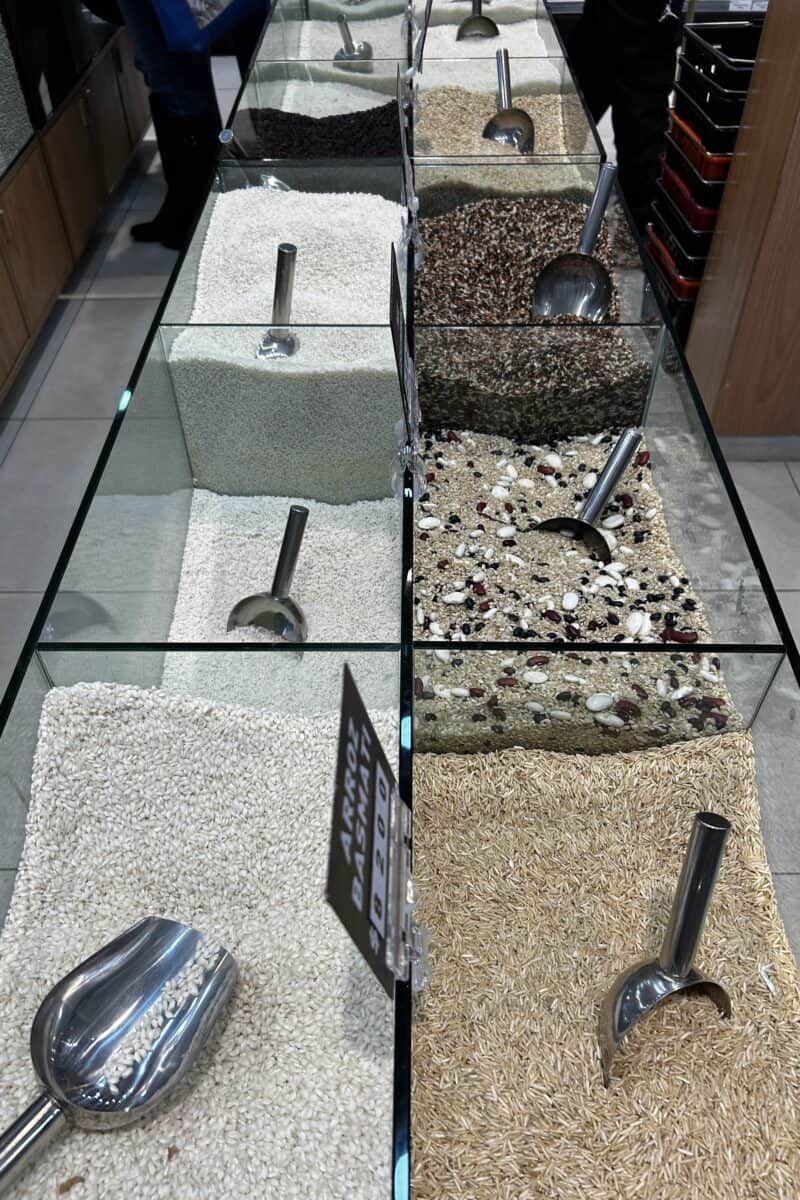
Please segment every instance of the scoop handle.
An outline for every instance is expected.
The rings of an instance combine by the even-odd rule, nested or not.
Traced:
[[[10,1187],[30,1164],[39,1151],[59,1132],[66,1120],[63,1110],[47,1093],[42,1093],[0,1136],[0,1193]]]
[[[282,330],[290,322],[297,253],[297,247],[289,243],[282,243],[278,245],[272,316],[272,324],[274,329]]]
[[[496,51],[496,59],[499,93],[499,110],[502,111],[511,108],[511,89],[509,56],[507,48]]]
[[[729,821],[716,813],[700,812],[695,817],[672,907],[669,923],[658,960],[660,966],[669,973],[684,976],[690,971],[697,946],[700,940],[730,828]]]
[[[472,17],[478,17],[482,16],[482,0],[472,0]]]
[[[349,24],[345,15],[341,13],[337,19],[345,53],[352,55],[355,51],[355,45],[350,31]]]
[[[596,483],[584,504],[579,516],[581,520],[594,525],[599,517],[620,478],[623,474],[641,441],[642,434],[634,428],[627,428],[619,437]]]
[[[612,192],[617,171],[616,164],[605,163],[601,165],[589,210],[583,228],[578,249],[581,254],[590,255],[594,252],[605,212]]]
[[[309,513],[306,507],[299,505],[291,505],[272,585],[272,594],[281,599],[285,598],[289,595]]]

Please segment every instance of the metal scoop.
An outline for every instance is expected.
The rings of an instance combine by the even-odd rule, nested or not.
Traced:
[[[598,1033],[604,1082],[609,1087],[612,1058],[621,1040],[632,1027],[664,1000],[681,991],[692,991],[707,995],[726,1019],[731,1013],[731,1002],[726,990],[694,969],[692,963],[702,932],[730,827],[727,819],[710,812],[698,812],[695,818],[661,951],[657,959],[638,964],[618,977],[603,1001],[599,1020]]]
[[[334,64],[344,64],[367,61],[373,59],[373,50],[371,44],[364,42],[354,42],[349,26],[348,20],[343,13],[336,18],[342,38],[343,46],[334,54]]]
[[[87,1129],[111,1130],[136,1120],[169,1096],[197,1060],[229,998],[238,976],[237,963],[227,951],[187,925],[157,917],[146,917],[89,958],[58,983],[43,1001],[34,1019],[31,1032],[31,1057],[44,1091],[0,1137],[0,1190],[4,1190],[25,1170],[37,1153],[69,1122]]]
[[[539,317],[562,315],[573,315],[595,322],[603,321],[609,311],[613,293],[611,278],[606,268],[593,256],[603,219],[616,177],[616,165],[606,163],[601,166],[592,200],[584,225],[577,252],[562,253],[546,265],[539,275],[534,288],[533,315]]]
[[[509,58],[507,49],[496,51],[496,58],[499,88],[499,110],[486,125],[483,132],[483,137],[503,145],[511,146],[523,155],[531,155],[534,149],[535,135],[533,123],[529,115],[521,109],[512,107]]]
[[[488,17],[482,15],[482,0],[472,0],[472,13],[461,22],[457,29],[456,40],[462,40],[472,38],[487,38],[499,36],[499,29],[496,23]]]
[[[255,594],[236,603],[228,617],[227,630],[248,626],[261,626],[283,640],[295,643],[304,642],[307,637],[307,623],[303,611],[289,595],[309,513],[306,507],[292,504],[290,510],[275,572],[271,592]]]
[[[611,562],[611,552],[603,535],[595,526],[616,485],[628,466],[641,441],[641,432],[629,427],[621,434],[612,450],[600,475],[577,517],[561,516],[546,519],[535,526],[538,532],[557,532],[570,534],[576,539],[583,540],[590,552],[595,554],[603,563]]]
[[[289,357],[295,354],[299,346],[299,338],[286,327],[290,319],[296,264],[297,246],[287,243],[283,243],[278,246],[272,317],[273,327],[264,335],[256,351],[258,359],[272,359]]]

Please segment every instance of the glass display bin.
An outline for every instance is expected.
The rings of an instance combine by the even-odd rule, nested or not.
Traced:
[[[238,962],[239,976],[232,1000],[190,1080],[145,1123],[107,1133],[73,1128],[46,1148],[8,1196],[52,1195],[66,1178],[102,1192],[186,1191],[206,1197],[283,1195],[384,1196],[390,1195],[394,1044],[392,1004],[324,898],[328,833],[336,762],[342,670],[348,662],[395,772],[399,729],[398,653],[378,652],[353,657],[338,649],[252,648],[250,652],[95,650],[42,651],[30,662],[0,738],[3,911],[15,889],[2,934],[5,1082],[0,1120],[7,1123],[27,1106],[35,1087],[28,1033],[36,1009],[52,985],[91,953],[149,913],[187,922],[226,948]],[[195,681],[224,678],[224,695],[213,701]],[[285,659],[293,659],[293,685],[287,689]],[[217,661],[215,668],[196,668],[202,654]]]
[[[388,325],[392,245],[405,286],[407,227],[403,174],[399,161],[368,163],[350,160],[319,162],[221,160],[214,183],[180,267],[162,319],[165,324],[252,324],[271,321],[280,244],[289,243],[297,247],[290,302],[290,322],[311,325]]]
[[[631,1197],[662,1193],[665,1186],[722,1195],[793,1192],[799,1175],[790,1126],[799,1055],[795,1027],[800,946],[794,728],[800,692],[790,663],[767,649],[742,655],[716,655],[742,722],[671,742],[622,746],[625,732],[608,726],[596,753],[574,753],[562,736],[559,749],[494,747],[448,754],[419,752],[432,724],[418,707],[415,719],[414,792],[414,872],[419,918],[430,931],[429,984],[422,996],[397,998],[405,1023],[399,1056],[408,1055],[413,1099],[401,1107],[410,1125],[410,1185],[398,1194],[423,1198],[535,1193],[540,1189]],[[620,1043],[605,1087],[598,1048],[599,1012],[616,976],[664,953],[671,910],[696,812],[703,810],[731,823],[695,966],[724,991],[731,1005],[729,1020],[697,989],[654,1009]],[[674,665],[665,651],[648,655],[665,679]],[[589,652],[568,671],[587,674],[601,667]],[[565,670],[564,657],[554,656],[552,666]],[[481,654],[465,647],[465,660]]]
[[[563,57],[530,57],[510,56],[511,93],[514,106],[526,112],[533,122],[535,137],[532,154],[523,154],[483,137],[484,128],[499,108],[497,65],[493,56],[469,61],[468,66],[459,58],[428,58],[426,50],[422,70],[413,80],[415,113],[413,152],[415,162],[427,160],[459,163],[483,162],[487,167],[495,161],[526,165],[554,159],[599,161],[603,153],[587,117]]]
[[[400,57],[341,64],[332,54],[323,60],[257,61],[242,93],[240,104],[231,126],[247,158],[370,158],[400,157],[400,140],[397,106],[401,78],[406,69],[406,54]]]
[[[466,36],[457,39],[458,28],[472,13],[471,0],[453,0],[446,4],[434,4],[424,48],[423,65],[437,59],[463,59],[488,58],[493,61],[497,49],[508,49],[509,55],[524,59],[538,57],[561,57],[561,51],[557,35],[542,6],[535,3],[507,3],[495,0],[485,7],[483,15],[490,18],[498,28],[499,34],[493,37]],[[421,28],[424,18],[424,4],[415,6],[416,25]]]
[[[660,314],[646,299],[647,280],[619,198],[612,198],[595,252],[609,272],[612,292],[608,314],[599,324],[580,319],[536,317],[533,310],[535,285],[542,268],[557,255],[577,249],[598,171],[597,163],[559,162],[495,167],[438,165],[416,160],[414,174],[418,205],[418,265],[415,273],[413,314],[415,357],[423,422],[430,427],[445,425],[537,441],[640,423],[655,384]]]
[[[390,248],[411,259],[401,163],[268,156],[225,162],[160,319],[141,358],[0,711],[2,943],[0,983],[6,997],[4,1119],[9,1122],[33,1097],[29,1023],[50,985],[144,913],[160,913],[199,927],[237,957],[241,976],[228,1011],[185,1089],[146,1122],[103,1138],[87,1130],[49,1147],[11,1195],[16,1200],[73,1185],[156,1200],[161,1196],[430,1200],[590,1194],[633,1200],[642,1194],[795,1195],[800,1189],[793,1115],[800,1071],[796,1016],[800,993],[800,846],[794,788],[800,660],[671,329],[641,308],[646,281],[618,201],[609,210],[600,250],[617,286],[610,320],[595,326],[530,322],[522,295],[530,236],[507,279],[509,313],[467,315],[446,305],[482,304],[505,238],[470,236],[447,251],[433,225],[500,203],[508,230],[533,207],[546,214],[541,254],[576,236],[600,159],[591,151],[523,164],[415,153],[417,266],[403,276],[423,420],[418,477],[400,467],[408,435],[389,314]],[[413,897],[429,977],[424,991],[397,981],[391,1001],[324,900],[344,664],[350,668],[413,816]],[[703,810],[707,828],[731,825],[695,967],[673,974],[684,995],[650,1014],[619,1044],[605,1087],[598,1042],[601,1006],[615,977],[637,963],[657,964],[695,814]],[[310,510],[291,591],[308,621],[308,641],[291,645],[227,622],[238,599],[268,591],[291,504]],[[343,99],[329,63],[263,59],[245,89],[244,110],[282,105],[323,86]],[[542,517],[577,516],[626,430],[627,458],[582,542],[540,529]],[[330,252],[354,211],[375,200],[390,213],[370,267]],[[274,309],[277,245],[294,238],[298,247],[292,315]],[[333,22],[328,0],[311,0],[302,15],[287,7],[272,20]],[[330,203],[325,239],[309,239],[308,205]],[[376,23],[393,15],[392,0],[367,0],[352,11]],[[491,8],[539,18],[540,6],[521,2]],[[626,358],[628,377],[612,378],[610,346]],[[384,95],[397,115],[395,62]]]
[[[268,326],[160,326],[132,391],[123,398],[124,413],[47,624],[47,638],[58,642],[220,642],[260,637],[259,629],[227,628],[232,607],[248,596],[270,591],[291,506],[300,505],[309,512],[290,595],[303,609],[311,642],[397,642],[400,633],[401,511],[394,480],[398,445],[404,440],[403,413],[389,328],[291,326],[298,352],[285,359],[259,358]],[[360,603],[364,592],[372,596],[368,608]]]
[[[402,5],[395,11],[387,14],[363,13],[364,4],[347,7],[331,5],[329,10],[312,19],[305,16],[304,7],[292,0],[288,3],[279,0],[273,7],[271,18],[256,55],[256,61],[278,62],[330,60],[336,62],[342,71],[371,71],[374,60],[403,60],[407,57],[409,25]],[[350,49],[340,24],[340,17],[345,17],[354,46]]]

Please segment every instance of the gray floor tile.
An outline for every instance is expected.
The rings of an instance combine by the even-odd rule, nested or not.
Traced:
[[[0,539],[0,587],[10,591],[41,591],[46,587],[110,426],[110,420],[43,420],[25,422],[0,470],[0,511],[4,514],[3,535]]]
[[[1,466],[16,437],[22,424],[21,420],[0,420],[0,464]]]
[[[84,253],[61,290],[61,298],[81,297],[87,294],[96,275],[103,263],[110,249],[114,235],[107,232],[97,232],[92,237]]]
[[[128,382],[157,307],[157,299],[124,299],[90,300],[84,302],[79,315],[63,344],[29,412],[32,419],[111,418],[115,411],[121,394]]]
[[[237,84],[237,88],[218,88],[216,93],[220,114],[223,124],[227,125],[239,89]]]
[[[753,528],[776,589],[800,589],[800,495],[785,463],[771,462],[732,462],[730,467],[739,494]]]
[[[5,690],[12,671],[15,666],[41,599],[41,593],[6,593],[0,592],[0,697]]]
[[[89,298],[161,297],[178,256],[176,251],[170,250],[158,243],[142,243],[134,241],[130,234],[131,226],[144,219],[141,212],[133,210],[128,213],[113,240],[88,292]]]
[[[232,56],[213,56],[212,61],[212,70],[215,86],[218,92],[222,89],[239,89],[241,78],[236,58]]]
[[[795,959],[800,963],[800,875],[778,875],[773,877],[777,899],[779,909]]]
[[[0,924],[4,922],[11,900],[16,875],[16,871],[9,869],[0,869]]]
[[[3,418],[23,419],[28,413],[51,367],[81,308],[82,301],[78,299],[57,301],[25,364],[21,370],[7,396],[0,407],[0,414]]]
[[[132,189],[129,211],[138,214],[135,219],[140,221],[146,219],[140,214],[150,212],[154,215],[162,203],[166,194],[166,187],[159,159],[155,158],[152,165],[147,172],[138,177],[135,185]]]
[[[800,489],[800,461],[788,461],[786,464],[788,469],[797,488]]]
[[[800,592],[796,591],[782,591],[778,593],[780,602],[793,634],[796,643],[800,646]]]
[[[777,437],[719,437],[718,440],[723,453],[728,462],[739,461],[784,461],[800,457],[800,436],[779,436]]]

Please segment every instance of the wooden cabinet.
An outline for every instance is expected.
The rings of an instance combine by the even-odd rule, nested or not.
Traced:
[[[70,271],[74,261],[40,145],[37,140],[20,158],[0,185],[0,241],[6,265],[12,277],[26,323],[31,333],[36,331]]]
[[[133,47],[128,31],[123,29],[120,33],[115,49],[115,57],[118,73],[118,79],[127,121],[131,146],[135,147],[143,136],[151,121],[147,89],[142,76],[135,64]]]
[[[61,211],[73,256],[78,259],[86,247],[104,202],[104,183],[101,179],[100,164],[93,141],[86,98],[81,91],[67,102],[52,123],[42,132],[42,144],[49,172]]]
[[[90,70],[83,91],[87,106],[89,123],[99,162],[105,198],[121,183],[133,151],[118,81],[118,74],[115,63],[115,46],[112,45],[96,62]]]
[[[0,258],[0,312],[2,316],[0,323],[0,389],[16,366],[28,339],[28,330],[10,276],[1,256]]]

